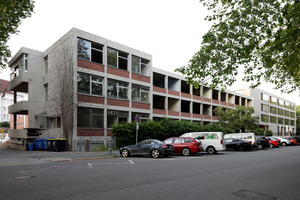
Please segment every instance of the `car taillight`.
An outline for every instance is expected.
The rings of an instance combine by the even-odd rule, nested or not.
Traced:
[[[221,138],[220,143],[221,144],[223,144],[223,140]]]
[[[167,149],[169,147],[166,145],[162,145],[162,148]]]

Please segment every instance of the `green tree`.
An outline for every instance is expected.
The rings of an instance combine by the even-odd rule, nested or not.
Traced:
[[[234,0],[200,0],[213,14],[206,17],[207,21],[215,21],[210,30],[203,36],[203,40],[199,51],[191,58],[188,64],[175,70],[187,76],[187,81],[196,87],[205,80],[206,77],[212,77],[210,86],[226,88],[234,83],[240,70],[244,73],[243,81],[251,83],[250,87],[254,88],[261,84],[262,80],[275,84],[275,89],[279,89],[284,92],[291,92],[300,88],[300,25],[299,21],[300,15],[300,0]]]
[[[296,127],[297,135],[300,135],[300,105],[298,105],[296,109]]]
[[[238,132],[242,131],[243,132],[247,131],[248,132],[252,132],[257,128],[258,128],[259,117],[257,116],[253,116],[254,110],[252,107],[248,107],[238,106],[237,107],[236,109],[231,109],[227,107],[218,107],[214,109],[215,115],[219,118],[219,122],[222,127],[226,127],[231,129],[238,133]]]
[[[7,62],[9,57],[11,56],[11,52],[6,44],[11,34],[16,34],[19,32],[17,29],[21,22],[21,19],[24,19],[31,16],[34,6],[34,1],[32,0],[0,0],[0,68],[4,68]]]

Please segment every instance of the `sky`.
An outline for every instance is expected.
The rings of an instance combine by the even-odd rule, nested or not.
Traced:
[[[211,23],[205,21],[204,19],[208,12],[198,0],[84,0],[35,0],[35,6],[33,16],[23,20],[18,29],[20,31],[18,35],[12,35],[8,43],[13,56],[21,47],[25,47],[41,51],[45,51],[49,47],[72,28],[74,27],[133,48],[147,53],[152,55],[152,61],[153,67],[160,68],[167,71],[173,72],[176,68],[187,65],[192,56],[200,49],[201,39],[204,34],[209,30]],[[280,91],[273,90],[274,86],[270,84],[264,83],[259,88],[294,102],[300,106],[300,92],[296,91],[290,94],[281,94]],[[250,85],[240,80],[228,89],[232,90],[246,88]],[[9,70],[5,69],[0,74],[1,79],[9,80]]]

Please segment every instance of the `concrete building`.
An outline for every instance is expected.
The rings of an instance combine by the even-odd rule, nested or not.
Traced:
[[[244,94],[248,95],[253,98],[253,106],[255,111],[254,115],[260,116],[260,120],[259,123],[261,128],[268,129],[272,130],[273,134],[279,136],[296,135],[296,104],[289,100],[285,99],[263,90],[256,88],[254,89],[248,89],[240,90]]]
[[[9,107],[9,113],[13,114],[15,119],[19,114],[28,114],[28,129],[18,130],[14,124],[14,129],[9,132],[12,148],[25,149],[27,143],[38,137],[66,137],[73,150],[80,151],[83,142],[87,139],[96,143],[102,143],[106,144],[111,141],[112,132],[111,128],[114,123],[135,121],[137,115],[141,121],[151,119],[168,118],[201,122],[205,124],[218,121],[213,111],[215,107],[222,106],[234,108],[238,105],[247,106],[253,106],[253,98],[247,95],[232,91],[223,91],[216,89],[212,90],[203,86],[197,89],[186,83],[184,77],[177,74],[168,72],[152,66],[152,56],[148,54],[103,38],[77,29],[73,28],[46,51],[42,52],[22,47],[9,63],[12,73],[9,89],[14,92],[14,100],[15,104]],[[19,91],[28,93],[28,101],[17,101]]]

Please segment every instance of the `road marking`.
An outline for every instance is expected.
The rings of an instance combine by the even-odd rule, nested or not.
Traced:
[[[131,164],[135,164],[132,160],[128,160]]]
[[[90,163],[87,164],[91,167],[92,167],[94,166]]]

